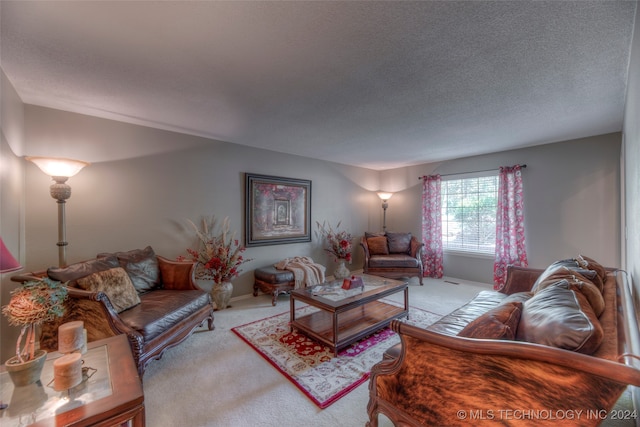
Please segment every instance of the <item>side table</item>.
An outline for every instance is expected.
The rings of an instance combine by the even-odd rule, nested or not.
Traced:
[[[115,426],[130,422],[132,427],[145,427],[145,413],[143,389],[126,335],[112,337],[89,343],[87,353],[83,355],[84,367],[90,368],[88,377],[79,385],[67,391],[55,391],[51,382],[53,378],[53,361],[62,355],[56,352],[48,354],[40,381],[25,387],[14,387],[3,365],[0,371],[0,387],[3,403],[8,404],[7,408],[0,410],[0,423],[3,427],[22,426],[26,425],[39,427],[52,426]]]

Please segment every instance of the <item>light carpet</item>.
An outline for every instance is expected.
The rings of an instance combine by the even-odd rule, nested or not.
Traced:
[[[387,327],[363,339],[340,351],[336,358],[330,347],[315,341],[289,327],[290,313],[285,312],[278,315],[233,328],[231,330],[248,344],[295,385],[320,408],[325,408],[344,396],[369,378],[371,367],[382,360],[383,352],[400,341],[398,335]],[[441,315],[411,307],[409,318],[401,320],[425,328],[441,317]],[[307,306],[296,309],[298,318],[319,310],[312,307]]]

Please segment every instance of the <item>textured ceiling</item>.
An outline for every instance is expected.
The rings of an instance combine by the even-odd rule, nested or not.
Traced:
[[[385,169],[511,149],[621,130],[630,46],[636,1],[557,1],[255,2],[115,1],[109,2],[1,1],[1,67],[25,103],[166,129],[235,143],[375,169]]]

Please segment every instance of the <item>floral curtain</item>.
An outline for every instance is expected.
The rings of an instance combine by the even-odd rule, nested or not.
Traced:
[[[440,175],[423,176],[422,213],[422,235],[424,246],[423,255],[424,277],[442,278],[443,274],[443,258],[442,235],[441,206],[441,179]]]
[[[496,237],[494,271],[494,289],[499,290],[505,285],[507,266],[511,264],[524,267],[528,266],[525,244],[522,176],[520,164],[512,167],[501,167],[499,176],[498,201],[496,220]]]

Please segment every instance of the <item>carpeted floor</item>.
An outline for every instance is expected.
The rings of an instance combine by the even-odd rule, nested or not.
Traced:
[[[144,385],[147,425],[154,427],[173,427],[178,425],[188,427],[222,426],[226,427],[261,426],[294,427],[303,426],[320,426],[363,427],[367,421],[368,381],[327,408],[321,409],[256,352],[232,332],[231,328],[281,313],[289,308],[289,296],[280,296],[278,305],[272,308],[270,296],[261,295],[257,297],[249,296],[233,300],[231,308],[215,313],[215,331],[200,330],[178,346],[167,351],[161,360],[152,362],[146,370]],[[411,305],[439,314],[445,315],[469,300],[482,289],[491,289],[489,285],[444,278],[444,280],[425,279],[423,287],[412,280],[409,289]],[[393,424],[381,415],[380,427],[389,427]],[[602,426],[613,426],[606,421]]]

